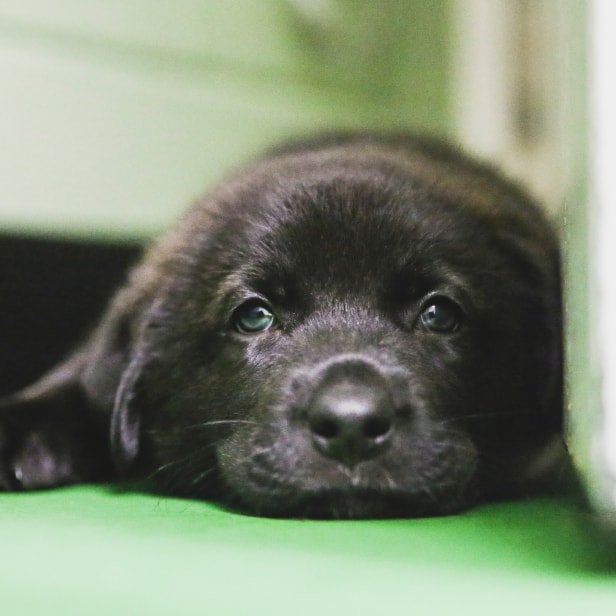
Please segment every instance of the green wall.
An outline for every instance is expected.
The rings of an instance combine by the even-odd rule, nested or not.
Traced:
[[[193,198],[235,164],[251,156],[267,143],[316,128],[408,126],[433,131],[448,130],[448,0],[323,0],[319,2],[284,0],[103,0],[5,0],[0,7],[0,68],[4,90],[0,102],[0,175],[0,230],[75,236],[87,238],[148,237],[165,227]]]

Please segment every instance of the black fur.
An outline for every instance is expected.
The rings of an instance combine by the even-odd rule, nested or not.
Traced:
[[[488,168],[439,143],[405,136],[340,135],[286,146],[239,172],[191,209],[177,227],[155,244],[132,272],[87,343],[48,377],[0,404],[0,485],[6,489],[27,489],[131,475],[152,475],[168,493],[221,500],[239,509],[263,515],[330,517],[414,516],[453,513],[485,499],[529,493],[550,482],[565,458],[561,442],[561,308],[557,238],[540,209],[519,189]]]

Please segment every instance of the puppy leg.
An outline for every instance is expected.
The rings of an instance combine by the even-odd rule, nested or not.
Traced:
[[[80,384],[80,357],[76,356],[32,386],[7,399],[0,401],[0,490],[38,489],[104,478],[111,474],[108,418],[92,409]]]
[[[105,479],[131,471],[139,452],[140,421],[135,406],[138,399],[135,389],[143,371],[150,358],[147,333],[150,313],[146,311],[143,327],[135,327],[137,336],[131,334],[131,318],[140,315],[140,301],[146,304],[138,287],[118,294],[105,315],[84,346],[69,359],[32,386],[0,402],[0,489],[9,490],[47,488],[67,484]]]

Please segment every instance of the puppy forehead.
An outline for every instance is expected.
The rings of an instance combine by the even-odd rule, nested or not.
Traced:
[[[233,282],[263,280],[284,286],[287,279],[301,277],[303,281],[313,286],[333,282],[362,287],[405,272],[409,275],[421,276],[440,270],[447,270],[452,259],[469,258],[469,246],[481,242],[479,228],[482,222],[465,208],[438,200],[422,188],[413,184],[388,179],[361,176],[352,178],[339,176],[327,180],[295,182],[283,187],[273,186],[259,194],[259,202],[239,208],[241,223],[233,228],[233,236],[224,240],[228,245],[233,241],[234,249],[226,253],[233,262],[228,268],[234,270]]]
[[[480,288],[482,271],[497,285],[499,280],[523,277],[542,280],[554,262],[554,237],[545,219],[522,192],[493,173],[456,157],[434,158],[415,151],[353,146],[296,153],[259,162],[235,176],[204,204],[205,219],[188,220],[191,235],[195,227],[202,228],[195,258],[206,280],[216,284],[219,292],[237,295],[243,285],[248,295],[253,281],[266,281],[261,287],[283,287],[287,281],[304,281],[307,288],[317,288],[332,282],[336,289],[381,288],[395,279],[405,283],[428,279],[428,287],[453,279],[452,286],[467,285],[474,280]]]

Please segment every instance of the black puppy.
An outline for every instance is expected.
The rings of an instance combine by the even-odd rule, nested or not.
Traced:
[[[484,499],[527,493],[549,480],[561,458],[561,331],[558,247],[556,237],[541,211],[521,191],[493,171],[440,144],[405,136],[343,135],[285,147],[240,172],[192,208],[177,227],[153,246],[115,297],[100,324],[84,346],[54,372],[0,406],[0,485],[6,489],[40,488],[134,473],[153,476],[167,493],[218,499],[242,510],[265,515],[333,517],[413,516],[452,513]]]

